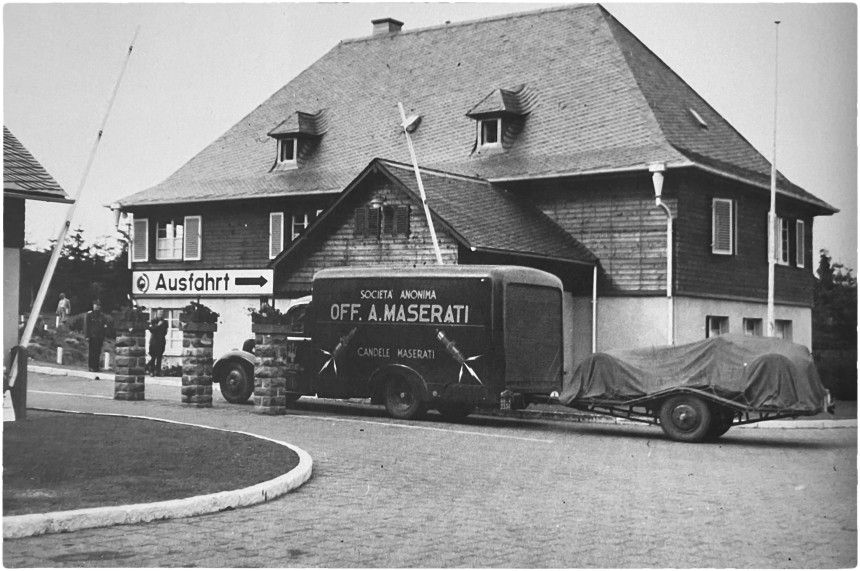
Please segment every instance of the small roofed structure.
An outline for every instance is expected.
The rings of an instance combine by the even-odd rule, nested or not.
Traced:
[[[3,225],[4,247],[3,261],[4,265],[4,298],[3,345],[4,369],[11,365],[9,350],[18,342],[18,320],[20,265],[20,252],[25,242],[25,200],[35,200],[70,204],[74,202],[56,181],[11,132],[8,128],[4,126],[4,164],[3,168],[4,188],[4,214]]]

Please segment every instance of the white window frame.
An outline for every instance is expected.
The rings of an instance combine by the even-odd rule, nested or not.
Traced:
[[[763,336],[763,319],[759,318],[743,318],[743,331],[744,335],[751,336]]]
[[[736,230],[735,213],[735,201],[731,199],[712,198],[712,253],[720,255],[735,255],[735,234]],[[728,232],[727,232],[729,243],[727,248],[717,243],[718,229],[718,222],[728,225]],[[726,223],[722,212],[718,217],[718,205],[728,205],[728,219]]]
[[[269,223],[269,259],[275,259],[284,248],[284,212],[271,212]]]
[[[282,165],[294,166],[297,165],[298,141],[297,137],[287,137],[285,138],[278,139],[277,154],[278,163]],[[287,145],[291,145],[292,149],[292,159],[285,159],[284,156]]]
[[[793,326],[791,320],[776,319],[774,322],[774,337],[786,340],[787,341],[792,341],[793,335]]]
[[[796,220],[796,267],[801,268],[805,268],[805,220]]]
[[[299,214],[292,214],[291,219],[291,238],[293,242],[310,226],[310,215],[306,212]]]
[[[789,265],[789,255],[790,241],[789,222],[787,218],[776,217],[775,248],[775,260],[778,265]]]
[[[183,254],[183,259],[187,261],[200,261],[202,258],[202,216],[197,215],[193,216],[184,216]],[[190,239],[196,240],[196,253],[190,250],[193,245],[188,243]],[[196,220],[196,233],[188,230],[193,226],[189,222]]]
[[[132,217],[132,232],[131,251],[132,262],[147,262],[149,258],[149,254],[148,223],[148,219],[144,218],[139,219]],[[142,245],[143,243],[142,252],[138,252],[137,243],[139,224],[143,231]]]
[[[181,356],[183,351],[182,342],[183,344],[183,334],[179,319],[182,309],[169,309],[165,308],[162,315],[168,324],[168,330],[165,341],[165,350],[164,354],[170,356]]]
[[[479,147],[488,149],[501,147],[502,133],[502,118],[485,118],[477,121]],[[496,142],[486,142],[484,126],[492,123],[494,123],[496,127]]]
[[[729,316],[709,315],[706,318],[706,334],[707,338],[711,338],[729,333]]]
[[[180,224],[176,224],[173,219],[169,222],[156,222],[156,252],[155,259],[168,261],[173,260],[183,260],[184,234],[184,225]],[[161,238],[161,229],[164,229],[165,237]],[[182,228],[182,234],[178,235],[177,228]]]

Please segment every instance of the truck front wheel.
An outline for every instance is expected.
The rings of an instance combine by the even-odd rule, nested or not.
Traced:
[[[663,404],[660,411],[660,423],[663,430],[671,439],[684,442],[701,442],[706,438],[711,428],[712,414],[709,406],[700,397],[683,394],[668,398]]]
[[[415,384],[401,376],[395,375],[389,379],[385,386],[383,399],[387,412],[391,417],[404,420],[411,420],[417,418],[423,414],[425,410],[425,405]]]
[[[227,364],[220,376],[219,382],[222,395],[228,402],[235,404],[241,404],[247,402],[254,390],[254,385],[252,377],[242,365],[236,362],[232,362]]]

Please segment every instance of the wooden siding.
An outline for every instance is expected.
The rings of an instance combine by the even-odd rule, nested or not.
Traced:
[[[315,239],[304,244],[294,257],[283,262],[276,268],[275,281],[277,293],[286,297],[309,293],[314,272],[325,268],[351,266],[362,267],[381,265],[398,266],[435,265],[436,261],[428,226],[421,207],[411,196],[396,188],[383,177],[375,176],[364,183],[365,187],[354,191],[352,197],[340,205],[339,209],[324,220],[325,227],[320,227]],[[355,209],[369,205],[372,200],[385,198],[385,206],[411,205],[409,226],[410,236],[387,236],[362,238],[356,237],[354,215]],[[458,244],[448,232],[437,224],[435,228],[444,262],[448,264],[458,264]]]
[[[584,181],[543,185],[537,184],[523,192],[545,213],[599,258],[602,272],[601,295],[624,294],[665,294],[666,281],[666,216],[664,210],[655,206],[650,174],[644,174],[636,179],[617,177]],[[674,199],[670,196],[664,199],[674,210]]]
[[[675,225],[677,259],[675,265],[677,294],[766,301],[768,284],[767,249],[769,194],[766,189],[755,189],[729,180],[690,172],[678,182],[678,216]],[[789,266],[777,265],[775,271],[775,302],[812,306],[815,261],[812,257],[812,235],[813,217],[800,203],[777,196],[777,215],[790,220]],[[711,205],[714,198],[734,199],[736,208],[736,238],[734,255],[714,255],[711,250]],[[804,247],[806,251],[806,268],[796,268],[795,222],[798,218],[805,221]]]
[[[22,249],[25,244],[25,200],[17,198],[4,197],[3,227],[4,243],[4,247]]]
[[[157,270],[207,268],[261,268],[269,264],[269,216],[271,212],[284,212],[284,248],[289,247],[291,232],[291,214],[307,212],[312,214],[328,205],[333,199],[300,200],[292,199],[245,201],[241,203],[216,203],[179,205],[163,208],[135,211],[135,218],[149,218],[149,261],[145,263],[134,263],[133,268],[137,270]],[[201,216],[201,255],[199,260],[156,260],[156,223],[172,220],[182,223],[185,216]]]

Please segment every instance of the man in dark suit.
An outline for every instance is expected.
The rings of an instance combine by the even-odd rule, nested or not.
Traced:
[[[93,301],[93,309],[86,313],[84,321],[84,332],[88,342],[89,351],[88,360],[89,371],[98,372],[100,369],[99,358],[106,333],[107,325],[107,321],[105,316],[101,311],[101,306],[99,298]]]

